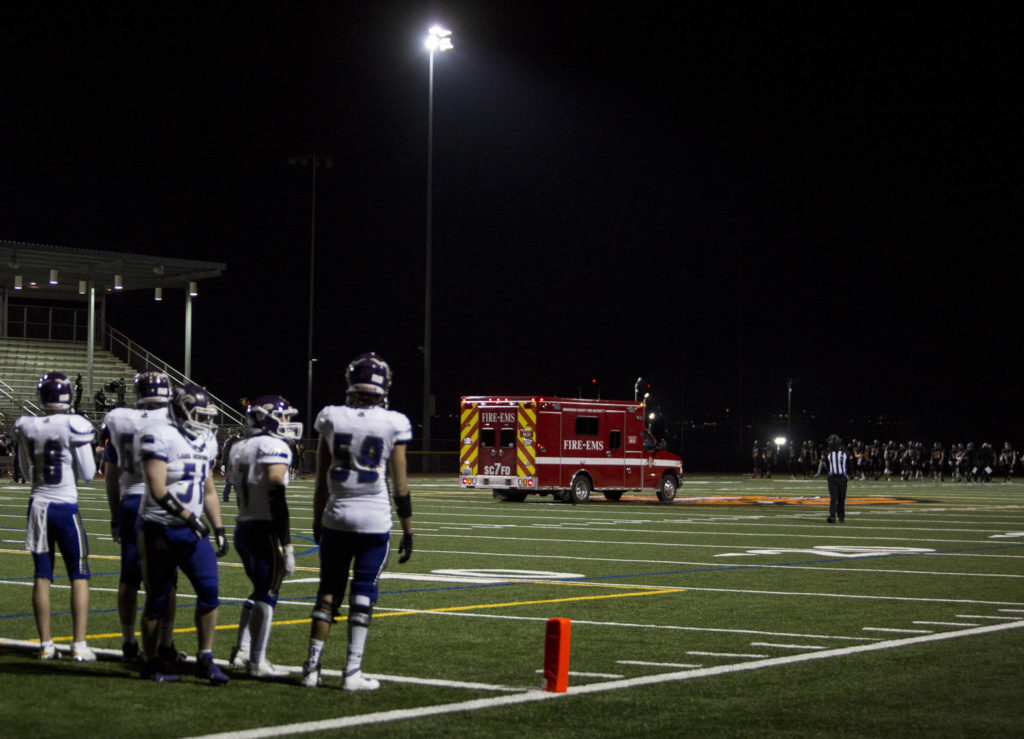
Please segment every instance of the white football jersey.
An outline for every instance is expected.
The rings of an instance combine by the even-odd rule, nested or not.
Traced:
[[[268,465],[285,464],[284,479],[285,486],[289,481],[288,469],[291,463],[292,453],[288,444],[284,440],[268,435],[262,434],[238,441],[231,446],[227,462],[232,482],[237,488],[236,498],[238,505],[237,521],[272,521],[268,492],[270,487],[267,471]]]
[[[77,503],[76,478],[85,482],[90,481],[96,473],[96,457],[94,447],[95,431],[92,425],[81,415],[59,413],[45,416],[22,416],[16,421],[13,431],[18,446],[19,462],[26,479],[31,481],[31,495],[37,500],[67,503]]]
[[[217,443],[213,432],[208,432],[191,442],[167,418],[162,422],[154,422],[138,433],[134,442],[140,463],[150,459],[157,459],[167,462],[167,485],[168,493],[175,496],[182,506],[198,517],[203,515],[204,485],[217,455]],[[174,526],[186,525],[180,517],[171,515],[154,500],[147,487],[147,492],[140,507],[140,515],[143,519]]]
[[[364,533],[385,533],[390,531],[392,519],[386,474],[388,461],[396,444],[408,443],[412,438],[411,423],[404,414],[378,406],[359,408],[344,406],[326,406],[317,416],[315,427],[331,452],[331,463],[328,473],[328,488],[330,495],[323,517],[323,525],[327,528]]]
[[[168,414],[166,407],[150,410],[135,409],[122,407],[111,410],[105,418],[104,423],[115,460],[120,471],[120,492],[122,498],[133,496],[142,495],[145,491],[141,462],[135,444],[136,435],[150,424],[160,421],[167,422]]]

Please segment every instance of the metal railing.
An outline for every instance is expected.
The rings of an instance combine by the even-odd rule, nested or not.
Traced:
[[[153,369],[164,371],[175,384],[194,382],[169,363],[154,354],[112,326],[104,326],[103,347],[138,371]],[[229,422],[218,424],[222,426],[245,426],[245,417],[233,407],[212,393],[209,393],[222,417]]]

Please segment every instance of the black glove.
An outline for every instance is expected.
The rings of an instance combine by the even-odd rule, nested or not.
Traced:
[[[190,529],[196,534],[198,538],[205,538],[210,532],[210,528],[200,516],[193,515],[188,518],[186,522]]]
[[[403,533],[400,545],[399,546],[399,564],[402,564],[408,561],[412,555],[413,549],[413,535],[410,533]]]
[[[319,521],[314,523],[313,528],[313,537],[315,542],[319,545],[321,540],[322,532],[322,525]]]
[[[111,537],[114,543],[118,544],[121,542],[119,520],[118,518],[112,518],[110,526],[111,526]]]
[[[218,558],[225,556],[229,550],[229,546],[224,527],[219,527],[214,530],[216,549],[216,554]]]

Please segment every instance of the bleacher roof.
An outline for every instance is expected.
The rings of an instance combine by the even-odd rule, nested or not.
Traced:
[[[219,277],[227,268],[224,263],[86,249],[12,241],[0,241],[0,282],[7,290],[9,295],[16,297],[80,301],[85,297],[79,293],[79,282],[83,280],[94,285],[99,295],[114,291],[114,275],[120,275],[123,291],[156,288],[186,288],[189,282]],[[58,285],[49,285],[50,269],[57,269]],[[22,275],[23,289],[14,292],[15,275]]]

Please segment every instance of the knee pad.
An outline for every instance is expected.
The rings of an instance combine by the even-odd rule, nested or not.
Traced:
[[[311,618],[316,621],[322,621],[329,624],[333,624],[336,619],[338,611],[338,607],[333,603],[318,598],[311,614]]]
[[[348,621],[349,625],[368,627],[372,616],[372,605],[366,605],[358,603],[351,603],[349,610]]]

